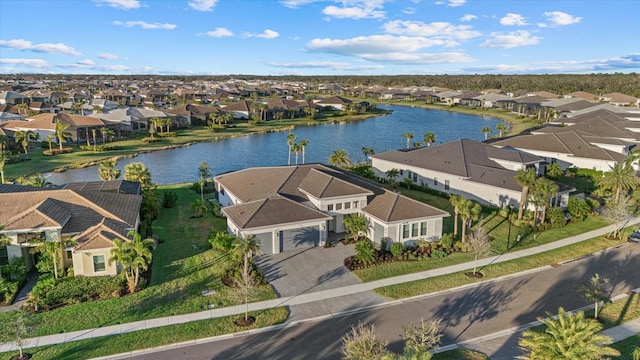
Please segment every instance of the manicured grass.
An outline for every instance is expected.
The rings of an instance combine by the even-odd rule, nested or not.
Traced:
[[[615,359],[622,360],[632,360],[632,353],[635,347],[640,347],[640,334],[636,334],[638,335],[633,336],[621,341],[615,343],[610,346],[620,351],[621,356]]]
[[[574,192],[581,193],[585,193],[590,194],[597,189],[596,183],[592,177],[586,176],[579,176],[569,177],[563,175],[558,178],[558,182],[566,185],[573,186],[577,190]]]
[[[432,360],[489,360],[489,357],[482,353],[477,351],[466,349],[457,349],[434,354]]]
[[[640,294],[632,294],[630,296],[607,305],[600,311],[599,318],[603,320],[603,326],[605,329],[622,324],[623,323],[635,319],[640,318]],[[594,311],[592,310],[585,312],[589,316],[593,316]]]
[[[210,210],[204,217],[197,219],[190,218],[189,203],[200,197],[186,185],[159,186],[159,192],[172,189],[178,193],[178,202],[173,209],[163,209],[154,224],[154,232],[163,242],[153,251],[152,276],[149,286],[135,294],[118,298],[77,304],[34,315],[38,326],[32,335],[37,336],[100,327],[152,318],[195,312],[207,309],[209,304],[214,304],[219,307],[239,304],[234,293],[238,290],[227,287],[220,282],[229,261],[228,255],[211,250],[206,237],[212,227],[219,231],[226,231],[226,221],[214,218]],[[256,301],[271,299],[278,297],[269,285],[261,285],[256,291]],[[216,294],[205,296],[201,295],[202,290],[215,290]],[[0,313],[0,321],[4,315]]]
[[[523,271],[553,264],[572,259],[578,258],[626,242],[622,240],[612,241],[599,236],[591,239],[575,244],[502,263],[493,264],[482,268],[483,278],[477,279],[466,276],[463,272],[454,273],[427,279],[379,288],[375,290],[379,295],[394,299],[406,298],[423,294],[427,294],[455,287],[487,280]]]
[[[131,157],[139,153],[186,145],[201,142],[216,141],[233,137],[256,133],[293,130],[297,126],[310,126],[336,122],[355,121],[385,114],[384,110],[378,110],[372,113],[356,115],[344,115],[331,113],[315,119],[308,118],[286,119],[279,121],[270,121],[257,124],[239,123],[215,133],[200,127],[174,130],[178,136],[162,138],[160,141],[146,144],[139,139],[147,133],[137,134],[135,138],[130,138],[113,142],[107,144],[116,146],[120,149],[103,152],[80,151],[77,147],[73,153],[61,154],[53,156],[44,156],[42,150],[34,150],[29,152],[29,160],[18,163],[5,165],[5,178],[9,181],[18,177],[64,169],[80,168],[100,163],[102,160],[115,157]]]
[[[121,353],[129,351],[148,348],[185,341],[243,331],[283,323],[286,319],[289,312],[285,307],[271,309],[257,312],[251,312],[250,316],[256,317],[256,322],[248,327],[240,327],[234,324],[234,320],[243,317],[243,314],[210,320],[204,320],[178,325],[168,326],[118,335],[85,340],[50,346],[45,346],[24,350],[32,355],[34,360],[47,359],[64,359],[68,360],[83,359]],[[0,354],[0,359],[8,359],[17,354],[17,352]]]
[[[419,261],[401,261],[381,264],[373,267],[352,271],[362,282],[368,282],[390,277],[440,268],[474,260],[471,253],[454,253],[446,257]],[[541,245],[589,231],[605,226],[607,222],[601,217],[589,217],[584,221],[570,223],[566,227],[548,230],[542,233],[521,235],[521,241],[516,243],[518,234],[525,234],[522,229],[512,226],[510,241],[510,251],[515,251]],[[509,225],[505,218],[495,214],[491,214],[478,223],[485,228],[492,242],[491,257],[505,252],[507,245],[507,236],[509,232]],[[420,200],[427,197],[414,197]],[[420,192],[416,194],[425,194]]]

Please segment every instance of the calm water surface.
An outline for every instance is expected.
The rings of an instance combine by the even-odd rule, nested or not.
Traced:
[[[495,133],[495,126],[502,121],[493,118],[481,117],[452,112],[391,105],[378,105],[379,108],[393,110],[392,114],[356,122],[295,128],[294,132],[298,139],[308,139],[310,144],[306,147],[306,163],[316,162],[327,163],[329,157],[335,149],[346,149],[353,162],[363,161],[362,147],[372,147],[377,153],[406,147],[406,141],[401,135],[411,131],[414,135],[412,142],[422,142],[425,132],[432,132],[436,134],[438,144],[461,138],[468,138],[481,141],[485,138],[480,129],[486,126],[491,128]],[[198,166],[205,159],[215,175],[249,167],[283,165],[287,164],[288,147],[286,142],[287,132],[250,135],[213,142],[195,144],[191,146],[142,154],[134,158],[119,160],[117,167],[123,169],[125,165],[134,162],[142,162],[150,169],[153,183],[166,184],[197,181],[198,175]],[[98,165],[81,169],[69,170],[63,173],[50,173],[48,180],[55,184],[62,184],[70,182],[100,180],[98,174]],[[292,163],[295,163],[295,157],[292,153]],[[301,154],[298,160],[302,164]]]

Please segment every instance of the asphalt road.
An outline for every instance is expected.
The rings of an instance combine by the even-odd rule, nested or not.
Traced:
[[[573,309],[588,305],[575,289],[582,283],[586,281],[595,273],[608,277],[613,287],[612,296],[640,287],[640,245],[626,244],[617,248],[546,270],[494,283],[488,283],[469,289],[426,297],[397,305],[389,306],[322,321],[304,323],[294,327],[257,334],[142,355],[133,358],[140,360],[189,359],[340,359],[341,337],[350,330],[351,325],[361,322],[374,324],[379,335],[388,341],[391,349],[398,352],[402,350],[401,334],[404,326],[413,321],[441,319],[444,336],[441,346],[482,336],[528,323],[549,312],[556,313],[558,308]],[[488,353],[493,359],[511,359],[519,352],[514,345],[516,334],[513,338]]]

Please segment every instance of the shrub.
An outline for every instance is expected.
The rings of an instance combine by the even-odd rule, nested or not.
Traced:
[[[103,152],[107,150],[104,145],[100,145],[92,146],[94,145],[89,146],[85,145],[81,145],[80,144],[79,149],[85,151],[99,152]]]
[[[60,154],[71,153],[73,152],[73,148],[69,147],[63,147],[63,149],[55,148],[50,149],[52,150],[47,150],[43,151],[43,155],[48,156],[56,155]]]
[[[565,217],[564,210],[558,207],[550,207],[546,212],[546,217],[551,225],[558,226],[564,226],[566,223]]]
[[[366,265],[373,263],[376,259],[376,251],[373,242],[370,240],[365,238],[360,240],[356,243],[355,248],[356,258],[362,263]]]
[[[390,252],[394,257],[398,257],[403,254],[402,253],[404,249],[402,243],[396,242],[395,242],[391,245]]]
[[[223,216],[222,212],[221,211],[222,206],[218,200],[216,199],[210,199],[209,201],[212,205],[213,209],[212,209],[214,217],[222,218]]]
[[[583,219],[590,214],[592,210],[589,204],[584,200],[574,197],[570,197],[567,208],[568,212],[575,218]]]
[[[452,248],[453,246],[453,238],[451,234],[447,233],[446,233],[444,234],[443,234],[440,240],[440,243],[443,249],[448,250]]]
[[[162,133],[158,133],[157,135],[161,138],[172,137],[177,137],[177,133],[175,132],[166,132]]]
[[[590,207],[592,212],[598,208],[602,205],[599,200],[592,198],[589,197],[585,199],[585,200]]]
[[[144,143],[158,142],[161,141],[161,138],[157,138],[145,137],[140,140]]]
[[[46,309],[53,306],[66,304],[70,304],[99,299],[105,299],[120,296],[126,285],[124,277],[84,277],[80,276],[71,278],[63,278],[55,281],[50,274],[44,274],[39,280],[34,287],[31,293],[30,298],[32,304],[44,307]]]
[[[224,232],[218,232],[212,237],[210,236],[214,234],[210,234],[209,243],[211,244],[212,248],[226,252],[232,250],[235,239],[235,236],[233,236]]]
[[[447,254],[445,251],[438,249],[432,249],[430,255],[431,258],[442,258],[448,255]]]
[[[165,191],[163,194],[163,199],[162,204],[163,202],[163,207],[168,208],[173,208],[178,200],[178,196],[175,190],[169,190],[169,191]]]
[[[9,281],[8,279],[0,279],[0,305],[10,305],[17,294],[18,290],[18,283]]]
[[[457,242],[455,242],[454,247],[455,250],[461,252],[468,252],[469,250],[469,245],[466,243],[459,241]]]
[[[203,187],[202,190],[204,194],[211,193],[215,192],[215,188],[212,183],[208,182],[206,182]],[[200,194],[201,192],[200,182],[197,181],[192,184],[191,189],[195,191],[196,193]]]
[[[382,237],[381,239],[381,243],[380,248],[382,252],[387,253],[389,252],[389,244],[391,243],[391,239],[387,237]]]
[[[19,283],[23,282],[26,278],[27,274],[25,265],[23,257],[13,257],[9,259],[8,264],[4,265],[2,269],[3,278],[7,278],[9,281]]]

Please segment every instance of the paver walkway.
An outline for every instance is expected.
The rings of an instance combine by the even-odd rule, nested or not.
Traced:
[[[56,344],[111,335],[120,334],[170,325],[180,324],[195,321],[222,317],[245,313],[245,305],[238,305],[222,308],[212,309],[194,313],[171,316],[97,328],[50,335],[26,339],[24,348]],[[292,306],[357,294],[381,287],[419,280],[472,269],[474,265],[474,261],[441,268],[369,282],[320,291],[253,303],[249,304],[249,311],[257,311],[282,306]],[[610,233],[615,227],[612,225],[547,244],[522,250],[478,260],[477,264],[479,267],[491,264],[504,262],[577,243],[595,237]],[[0,347],[0,352],[12,351],[15,347],[10,343],[2,343]],[[640,223],[640,217],[635,217],[629,221],[627,225],[634,225]],[[477,284],[471,284],[465,286],[477,286]],[[319,316],[328,314],[316,314]],[[544,267],[533,271],[538,271]]]

